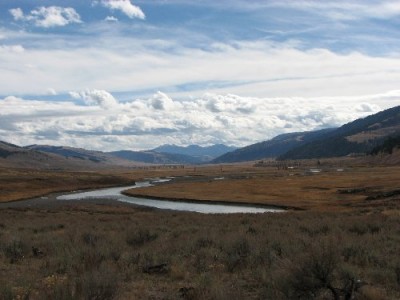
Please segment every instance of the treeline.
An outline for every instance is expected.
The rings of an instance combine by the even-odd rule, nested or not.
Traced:
[[[385,153],[392,154],[394,149],[396,148],[400,148],[400,134],[399,136],[391,137],[390,137],[384,141],[384,143],[379,146],[375,147],[371,152],[372,155],[376,155],[380,153]]]

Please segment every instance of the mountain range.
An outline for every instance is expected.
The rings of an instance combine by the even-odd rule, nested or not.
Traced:
[[[84,168],[91,169],[117,167],[132,167],[145,164],[190,164],[213,163],[229,163],[258,160],[268,158],[275,158],[279,160],[336,157],[355,154],[362,155],[373,153],[385,152],[389,153],[398,148],[400,133],[400,105],[367,117],[353,121],[338,128],[329,128],[315,131],[288,133],[277,136],[272,139],[240,148],[229,147],[221,144],[205,147],[194,145],[184,147],[173,145],[164,145],[151,150],[143,151],[134,151],[128,150],[109,152],[95,151],[64,146],[34,145],[23,147],[0,141],[0,167],[40,168],[59,169]]]
[[[257,160],[262,159],[275,158],[281,160],[337,157],[355,154],[361,155],[370,153],[376,147],[384,143],[386,139],[400,135],[400,105],[354,121],[337,128],[332,128],[315,131],[284,134],[269,140],[247,146],[221,156],[211,161],[214,163],[228,163]]]
[[[127,150],[111,152],[108,154],[121,158],[133,161],[138,161],[147,163],[162,164],[196,164],[207,163],[219,156],[236,149],[235,147],[231,147],[221,144],[204,147],[196,145],[190,145],[185,147],[174,145],[163,145],[151,150],[145,151],[131,151]]]
[[[235,148],[222,145],[215,145],[207,147],[192,145],[187,147],[183,147],[172,145],[164,145],[152,150],[142,151],[135,151],[127,150],[108,152],[95,151],[65,146],[37,145],[33,145],[22,147],[5,142],[0,142],[0,167],[29,167],[53,169],[85,168],[92,169],[115,167],[132,167],[145,164],[197,164],[206,163],[217,156]]]

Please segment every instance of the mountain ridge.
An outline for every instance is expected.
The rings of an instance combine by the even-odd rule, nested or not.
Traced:
[[[320,135],[335,129],[333,128],[328,128],[315,131],[298,132],[281,134],[269,140],[264,141],[243,147],[218,157],[211,162],[216,163],[224,163],[241,162],[261,159],[270,158],[275,158],[293,148],[308,141],[316,138]]]
[[[392,135],[400,134],[400,106],[397,106],[363,118],[357,119],[344,125],[333,131],[326,134],[319,139],[292,149],[278,158],[279,160],[296,159],[321,158],[344,156],[354,153],[362,153],[367,154],[375,147],[379,146],[387,138]]]

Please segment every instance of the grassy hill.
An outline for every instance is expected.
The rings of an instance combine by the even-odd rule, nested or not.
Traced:
[[[227,163],[249,161],[268,158],[274,158],[285,153],[291,149],[318,138],[322,135],[332,131],[334,129],[323,129],[323,130],[304,132],[289,133],[280,135],[270,140],[250,145],[225,154],[213,160],[212,163]]]
[[[315,140],[300,146],[292,149],[278,158],[282,160],[292,159],[323,158],[345,156],[354,153],[361,153],[366,154],[376,147],[383,143],[388,137],[400,134],[400,106],[398,106],[370,116],[350,122],[335,130],[327,133]]]

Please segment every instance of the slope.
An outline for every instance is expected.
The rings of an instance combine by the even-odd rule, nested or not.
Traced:
[[[213,160],[212,163],[227,163],[249,161],[267,158],[274,158],[284,153],[293,148],[318,138],[323,135],[335,129],[328,128],[316,131],[291,133],[279,135],[272,139],[247,146],[225,154]]]
[[[327,133],[315,140],[295,148],[280,156],[279,159],[283,160],[288,159],[326,158],[327,157],[337,157],[349,155],[355,153],[363,154],[368,153],[375,147],[381,144],[388,137],[400,134],[400,106],[398,106],[367,117],[353,121],[333,131]]]

